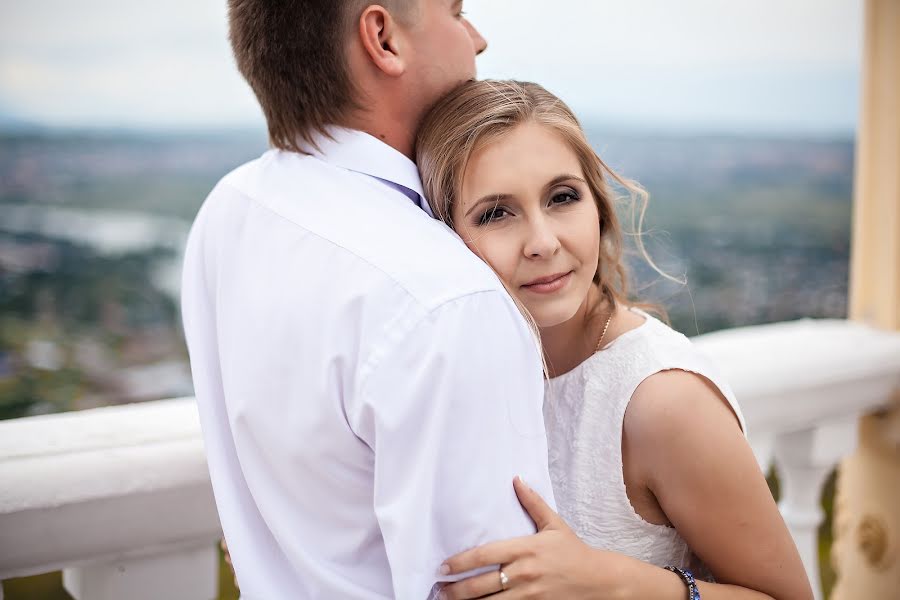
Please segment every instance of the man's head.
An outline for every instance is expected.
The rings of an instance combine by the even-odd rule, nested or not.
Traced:
[[[313,145],[313,138],[329,125],[341,125],[365,129],[410,155],[414,131],[427,108],[454,86],[475,76],[475,56],[486,47],[484,40],[462,15],[462,0],[386,0],[376,5],[367,0],[229,0],[230,37],[238,68],[254,90],[267,120],[271,144],[286,150],[303,151]]]

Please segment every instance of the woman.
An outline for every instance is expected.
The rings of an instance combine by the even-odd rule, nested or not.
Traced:
[[[812,598],[811,591],[798,554],[744,436],[742,415],[727,385],[687,339],[629,302],[621,235],[609,181],[615,181],[645,203],[643,190],[613,173],[592,150],[575,116],[559,99],[534,83],[484,81],[467,83],[437,104],[426,118],[417,140],[417,161],[432,209],[497,273],[540,335],[548,376],[545,403],[551,474],[560,515],[554,514],[522,481],[515,481],[516,492],[539,526],[537,535],[487,545],[449,558],[442,570],[453,575],[499,563],[500,571],[490,571],[443,587],[442,596],[449,599],[474,598],[499,593],[498,598],[672,598],[732,598]]]

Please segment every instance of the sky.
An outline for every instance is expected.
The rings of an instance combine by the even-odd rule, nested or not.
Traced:
[[[566,100],[583,120],[626,129],[767,133],[849,134],[856,130],[863,18],[861,0],[465,0],[465,13],[489,41],[488,51],[479,59],[479,76],[537,81]],[[226,37],[225,0],[79,0],[2,0],[0,7],[0,123],[14,119],[61,127],[120,127],[156,129],[261,127],[262,118],[253,96],[234,67]]]

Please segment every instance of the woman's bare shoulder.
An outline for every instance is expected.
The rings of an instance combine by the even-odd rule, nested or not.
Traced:
[[[640,445],[647,444],[657,448],[672,443],[678,443],[687,431],[705,430],[709,428],[733,428],[735,434],[742,437],[739,423],[728,402],[713,383],[701,375],[678,369],[672,369],[655,373],[641,382],[634,392],[627,408],[623,425],[625,432],[632,443]]]

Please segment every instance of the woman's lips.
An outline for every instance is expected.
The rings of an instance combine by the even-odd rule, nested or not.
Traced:
[[[555,275],[548,277],[536,279],[534,283],[522,285],[521,288],[531,292],[546,294],[556,292],[567,284],[572,277],[573,271]]]

